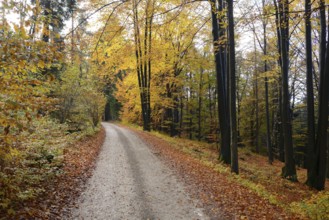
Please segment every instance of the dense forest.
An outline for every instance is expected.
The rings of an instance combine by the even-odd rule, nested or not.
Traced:
[[[100,128],[102,120],[119,120],[127,124],[137,124],[147,131],[154,130],[173,137],[200,141],[217,145],[218,160],[230,166],[231,172],[239,174],[239,149],[248,149],[257,154],[266,156],[269,164],[276,160],[283,161],[281,177],[294,182],[298,181],[297,168],[307,168],[307,186],[317,190],[324,190],[329,173],[328,134],[329,64],[329,12],[328,1],[289,0],[211,0],[207,1],[181,0],[113,0],[3,0],[0,5],[0,208],[9,215],[14,214],[18,204],[36,197],[44,191],[37,185],[61,173],[65,148],[85,136],[95,134]]]

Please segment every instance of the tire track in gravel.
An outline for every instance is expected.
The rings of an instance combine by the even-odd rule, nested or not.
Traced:
[[[131,147],[131,143],[130,143],[128,138],[126,137],[122,131],[117,128],[115,128],[116,132],[118,133],[120,142],[123,144],[128,160],[132,173],[133,178],[136,184],[135,187],[136,194],[137,198],[136,199],[141,202],[141,208],[142,218],[145,219],[154,219],[154,214],[150,212],[152,211],[151,210],[146,201],[148,201],[147,200],[144,193],[145,189],[145,185],[142,173],[141,172],[138,160],[135,153]]]
[[[78,206],[72,213],[72,219],[107,219],[111,220],[124,219],[162,219],[160,220],[183,219],[189,220],[198,219],[209,219],[204,213],[202,209],[198,207],[197,201],[193,200],[187,193],[184,186],[170,169],[163,164],[150,150],[147,145],[132,132],[127,129],[120,127],[110,123],[103,123],[106,133],[106,138],[97,161],[93,176],[89,179],[86,189],[79,198]]]

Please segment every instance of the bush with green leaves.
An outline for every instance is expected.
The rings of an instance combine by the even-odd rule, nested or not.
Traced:
[[[65,133],[68,128],[67,125],[59,123],[49,117],[41,117],[39,118],[34,118],[29,125],[29,129],[21,132],[15,141],[17,142],[16,147],[11,147],[9,152],[6,155],[5,161],[0,168],[0,214],[2,213],[10,216],[26,202],[40,195],[45,190],[39,185],[45,181],[49,181],[54,177],[60,174],[63,163],[63,152],[64,148],[74,141],[77,135]]]
[[[101,119],[106,103],[106,99],[102,91],[103,86],[98,78],[92,70],[84,71],[78,66],[74,65],[68,67],[61,75],[61,80],[56,84],[55,84],[53,89],[55,97],[59,99],[57,111],[55,111],[55,117],[58,118],[61,123],[68,123],[70,132],[85,130],[89,127],[93,128],[97,127]]]

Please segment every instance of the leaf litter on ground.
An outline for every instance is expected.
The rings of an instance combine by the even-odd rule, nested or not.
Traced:
[[[267,158],[263,156],[255,154],[245,149],[240,150],[239,155],[240,171],[240,175],[231,174],[228,166],[221,164],[218,160],[218,152],[216,146],[210,144],[178,138],[173,138],[157,133],[149,133],[141,131],[135,128],[129,128],[136,132],[153,150],[155,154],[175,170],[187,185],[191,195],[200,200],[204,205],[210,216],[215,219],[306,219],[310,218],[290,208],[292,203],[301,201],[309,198],[318,192],[309,188],[304,183],[306,179],[306,170],[299,168],[298,173],[301,182],[293,183],[280,177],[280,173],[283,163],[276,160],[272,165],[267,163]]]

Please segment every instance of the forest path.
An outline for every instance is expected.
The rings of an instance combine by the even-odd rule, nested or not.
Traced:
[[[88,181],[86,191],[81,194],[78,208],[73,211],[73,219],[109,219],[113,220],[120,219],[159,219],[163,220],[170,219],[209,219],[197,205],[196,201],[192,200],[187,193],[184,186],[170,169],[165,166],[151,151],[145,143],[141,140],[132,132],[126,129],[110,123],[103,123],[106,133],[106,138],[101,150],[93,175]]]

